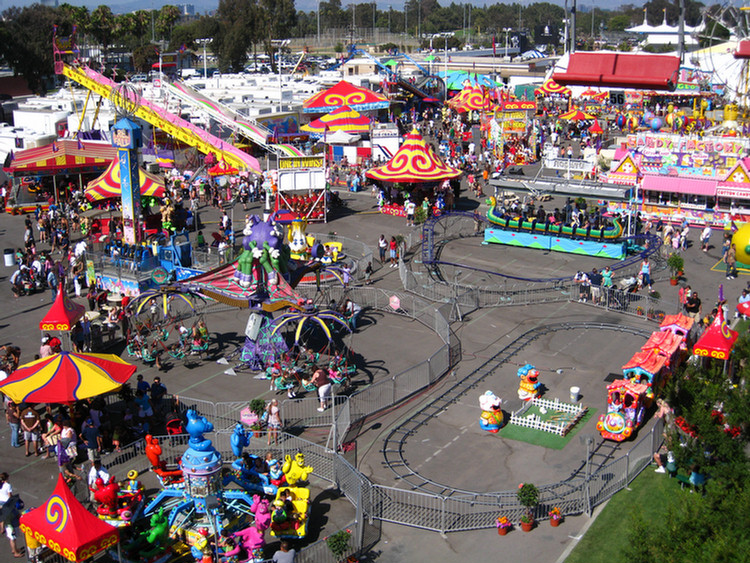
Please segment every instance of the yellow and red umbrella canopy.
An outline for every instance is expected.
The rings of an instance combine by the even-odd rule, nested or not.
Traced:
[[[58,354],[36,360],[21,366],[0,384],[0,391],[8,396],[16,403],[26,402],[35,403],[61,403],[90,398],[117,389],[131,377],[136,370],[135,366],[112,354],[83,354],[64,351]]]
[[[539,96],[543,96],[551,94],[556,94],[570,96],[571,92],[570,88],[561,85],[550,78],[545,81],[541,87],[535,90],[535,95]]]
[[[85,197],[90,201],[98,201],[111,198],[117,198],[121,197],[120,165],[118,160],[113,160],[105,172],[95,180],[89,182],[84,192]],[[165,194],[164,182],[156,176],[139,168],[139,178],[141,195],[145,196],[162,198]]]
[[[340,130],[352,134],[356,134],[369,132],[371,120],[365,116],[347,106],[343,106],[307,124],[300,127],[300,130],[310,133],[314,136],[323,136],[326,132],[333,133]]]
[[[595,120],[593,124],[588,128],[588,131],[593,134],[602,134],[603,130],[598,121],[599,120]]]
[[[466,86],[460,93],[447,103],[456,110],[460,112],[490,110],[492,109],[492,103],[487,92],[480,87]]]
[[[594,116],[583,111],[578,109],[573,109],[569,111],[559,115],[558,119],[574,121],[590,120],[594,119]]]
[[[405,136],[404,142],[388,163],[377,168],[373,168],[366,172],[366,176],[372,179],[388,182],[422,183],[433,182],[454,178],[460,175],[461,171],[448,166],[437,157],[415,128],[411,133]]]

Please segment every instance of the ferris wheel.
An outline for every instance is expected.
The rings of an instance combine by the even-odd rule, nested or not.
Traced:
[[[702,48],[691,56],[691,62],[712,73],[711,82],[722,90],[726,98],[734,101],[747,108],[750,85],[750,7],[738,6],[728,3],[703,8],[703,24],[696,34]]]

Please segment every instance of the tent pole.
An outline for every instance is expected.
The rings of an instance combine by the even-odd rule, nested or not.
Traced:
[[[56,175],[53,175],[53,184],[54,190],[55,204],[59,206],[58,195],[58,190],[56,180]]]

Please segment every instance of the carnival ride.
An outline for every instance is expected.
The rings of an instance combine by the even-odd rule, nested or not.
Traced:
[[[125,88],[79,61],[80,53],[75,43],[74,35],[67,37],[57,36],[56,29],[53,41],[54,69],[56,73],[63,75],[104,98],[122,106],[129,106],[135,116],[164,131],[173,137],[188,145],[196,148],[205,154],[213,154],[228,164],[238,169],[260,175],[262,171],[257,159],[235,147],[229,142],[219,138],[176,115],[154,102],[143,99],[133,85]]]
[[[599,416],[597,428],[603,438],[614,441],[624,441],[634,436],[640,426],[644,423],[647,410],[651,407],[662,388],[687,355],[689,333],[693,325],[693,319],[681,314],[665,316],[660,325],[660,330],[654,331],[646,342],[623,367],[624,379],[616,380],[607,387],[607,412]]]

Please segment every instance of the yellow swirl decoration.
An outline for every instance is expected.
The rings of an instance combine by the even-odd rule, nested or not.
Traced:
[[[325,105],[334,106],[342,106],[346,105],[349,106],[366,102],[366,94],[363,92],[353,92],[346,95],[332,93],[325,95],[323,99]]]
[[[53,495],[48,501],[46,511],[46,519],[56,532],[62,532],[67,523],[69,515],[67,506],[62,498],[57,495]]]
[[[730,339],[731,337],[730,330],[725,320],[721,320],[723,321],[720,324],[720,329],[722,336],[726,339]]]

